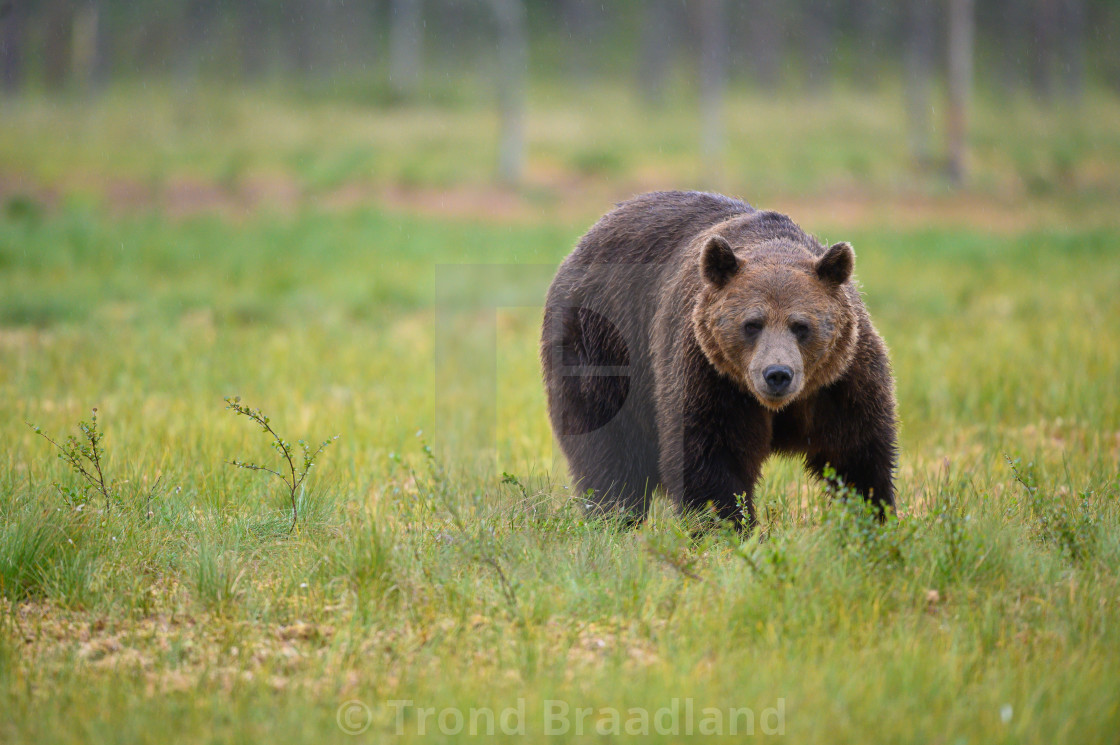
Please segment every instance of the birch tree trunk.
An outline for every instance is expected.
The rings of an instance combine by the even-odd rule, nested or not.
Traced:
[[[855,0],[853,11],[854,18],[855,76],[860,86],[869,89],[877,89],[881,87],[884,56],[880,47],[887,36],[892,20],[893,5],[875,0]]]
[[[1062,23],[1058,49],[1059,63],[1061,67],[1062,95],[1076,101],[1081,99],[1084,87],[1085,57],[1085,13],[1084,0],[1062,0]]]
[[[935,61],[935,42],[936,0],[909,0],[907,9],[905,50],[906,100],[909,148],[915,163],[919,166],[928,165],[932,160],[931,96]]]
[[[720,161],[724,151],[725,137],[723,122],[724,92],[726,77],[727,44],[726,29],[725,0],[700,0],[700,87],[701,151],[705,166],[716,178],[720,178]]]
[[[262,0],[240,0],[237,7],[237,14],[242,75],[249,81],[259,80],[263,75],[266,64],[264,51],[266,28],[264,21],[264,9]]]
[[[100,10],[98,0],[86,0],[77,7],[74,17],[71,45],[71,75],[79,91],[87,95],[93,88],[97,75],[101,57],[100,40]]]
[[[410,98],[416,94],[421,75],[423,34],[422,0],[392,0],[390,12],[390,31],[389,46],[390,68],[390,84],[397,95]]]
[[[590,50],[599,46],[599,34],[602,24],[602,15],[607,12],[602,4],[596,0],[559,0],[562,31],[567,37],[567,42],[565,58],[567,71],[574,79],[582,83],[590,80],[593,76],[592,56]]]
[[[658,107],[662,105],[672,57],[675,37],[672,26],[672,10],[669,0],[647,0],[643,14],[639,58],[638,82],[643,99],[647,106]]]
[[[823,90],[831,82],[833,61],[835,56],[836,14],[832,0],[815,0],[811,2],[806,0],[802,2],[801,24],[802,28],[803,58],[807,87],[813,91]]]
[[[974,24],[974,0],[949,0],[948,79],[949,96],[947,134],[949,154],[948,175],[954,186],[963,186],[968,176],[968,117],[972,88]]]
[[[72,15],[73,8],[68,0],[50,0],[46,7],[44,38],[44,77],[47,88],[60,89],[65,85],[70,63],[70,46]]]
[[[1035,92],[1040,98],[1048,100],[1053,97],[1055,89],[1055,73],[1054,66],[1055,39],[1059,23],[1059,7],[1056,0],[1035,0],[1034,11],[1031,24],[1032,32],[1032,47],[1030,57],[1031,62],[1032,82]]]
[[[498,173],[503,182],[513,185],[520,183],[523,173],[525,145],[524,126],[525,104],[525,90],[528,58],[526,16],[523,0],[489,0],[498,26],[498,94],[501,128],[500,135]]]
[[[764,89],[773,90],[777,88],[781,78],[781,67],[785,49],[784,42],[785,37],[784,8],[781,0],[751,0],[747,6],[747,22],[746,37],[749,48],[749,64],[756,80]]]
[[[23,57],[26,27],[25,14],[22,3],[12,2],[0,10],[0,85],[5,92],[10,93],[16,92],[23,84]]]

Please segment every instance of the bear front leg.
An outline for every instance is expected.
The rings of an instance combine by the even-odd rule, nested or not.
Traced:
[[[893,441],[872,440],[850,448],[815,453],[806,460],[810,470],[819,478],[823,478],[826,466],[830,466],[843,483],[853,489],[874,507],[881,521],[885,518],[888,510],[893,510],[895,506],[893,478],[895,458]]]
[[[702,447],[691,453],[686,453],[686,469],[681,497],[682,504],[690,509],[700,511],[712,509],[720,520],[732,520],[740,528],[752,528],[755,523],[755,511],[753,501],[754,488],[761,471],[761,463],[745,462],[731,453],[706,451]]]
[[[661,453],[660,466],[662,481],[672,498],[684,508],[701,511],[712,507],[721,520],[732,519],[741,527],[753,527],[755,520],[753,500],[754,487],[761,473],[762,464],[770,450],[770,419],[753,400],[729,390],[725,396],[712,396],[686,401],[674,428],[662,414]],[[739,509],[740,498],[744,509]]]
[[[894,471],[897,463],[897,429],[893,394],[888,373],[875,375],[853,375],[830,386],[818,393],[813,420],[815,425],[808,439],[812,446],[806,454],[807,467],[818,477],[823,477],[825,466],[831,466],[844,483],[854,489],[876,508],[880,519],[885,519],[887,511],[895,507]],[[861,371],[886,369],[885,354],[878,353],[857,367]]]

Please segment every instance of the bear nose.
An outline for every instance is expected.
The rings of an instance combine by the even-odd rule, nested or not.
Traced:
[[[769,393],[773,395],[780,395],[788,389],[793,377],[793,372],[790,367],[783,365],[773,365],[768,367],[762,372],[767,385]]]

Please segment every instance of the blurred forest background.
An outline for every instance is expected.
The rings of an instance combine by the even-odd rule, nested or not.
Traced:
[[[958,187],[968,180],[974,97],[991,101],[996,140],[1007,102],[1029,96],[1039,111],[1065,110],[1100,118],[1109,116],[1079,109],[1086,98],[1120,94],[1120,4],[1110,0],[740,0],[155,0],[139,3],[116,0],[3,0],[0,4],[0,82],[8,100],[27,91],[65,92],[85,101],[115,87],[162,82],[180,86],[295,90],[311,97],[383,110],[414,105],[452,110],[486,105],[497,114],[491,173],[510,183],[523,183],[532,140],[526,114],[539,100],[546,108],[594,108],[596,86],[632,99],[640,114],[626,123],[630,130],[646,126],[643,110],[653,117],[686,105],[699,112],[691,143],[708,178],[684,178],[705,186],[738,186],[740,179],[717,179],[739,126],[725,104],[728,90],[764,99],[812,101],[840,91],[874,97],[887,107],[862,106],[868,116],[904,133],[905,151],[891,154]],[[1067,142],[1041,165],[1028,141],[1011,157],[1019,180],[1035,190],[1073,186],[1083,144]],[[634,175],[622,147],[592,144],[567,158],[575,171],[594,176]],[[855,181],[873,168],[875,157],[856,154],[845,158]],[[432,174],[404,167],[396,182],[426,182]],[[808,112],[785,109],[781,116],[794,121]],[[681,181],[664,173],[645,182]]]
[[[660,99],[672,70],[680,63],[725,67],[732,81],[767,88],[795,87],[810,90],[838,82],[872,87],[901,69],[934,68],[945,46],[949,7],[972,7],[973,2],[854,0],[278,0],[155,0],[139,3],[116,0],[5,0],[0,6],[3,17],[2,76],[6,92],[28,85],[57,89],[162,75],[253,82],[279,76],[319,81],[358,75],[402,98],[433,95],[432,81],[460,78],[466,61],[484,56],[502,33],[526,36],[535,72],[579,79],[605,74],[633,76],[635,86],[653,103]],[[975,40],[982,85],[1001,92],[1028,86],[1040,96],[1080,96],[1088,78],[1120,90],[1120,52],[1116,37],[1120,6],[1111,0],[990,0],[975,4]]]

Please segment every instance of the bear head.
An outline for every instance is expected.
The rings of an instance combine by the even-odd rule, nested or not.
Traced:
[[[699,268],[702,289],[693,313],[693,326],[701,349],[715,368],[750,392],[766,408],[776,411],[836,380],[849,366],[856,350],[859,329],[858,292],[851,280],[854,263],[854,251],[848,243],[837,243],[826,250],[790,223],[791,230],[758,232],[729,231],[740,245],[734,246],[717,228],[700,237]]]

